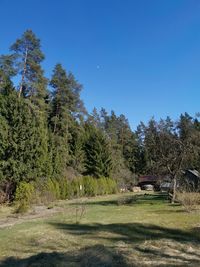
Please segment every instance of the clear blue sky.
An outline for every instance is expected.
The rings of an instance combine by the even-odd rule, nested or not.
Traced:
[[[157,119],[169,115],[176,120],[181,112],[186,111],[193,115],[200,110],[200,1],[196,0],[70,0],[0,0],[0,54],[8,52],[8,47],[27,29],[31,28],[42,41],[42,48],[46,56],[43,66],[48,77],[50,76],[53,66],[58,62],[63,63],[67,70],[71,70],[84,86],[82,97],[88,110],[92,110],[94,106],[98,108],[105,107],[109,112],[112,108],[118,114],[123,113],[129,120],[131,126],[134,130],[140,121],[147,122],[152,115]]]

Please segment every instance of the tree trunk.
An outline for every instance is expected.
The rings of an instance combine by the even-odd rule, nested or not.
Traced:
[[[173,181],[173,192],[172,196],[171,203],[174,203],[175,202],[176,194],[177,180],[176,174],[175,176],[174,174]]]
[[[28,49],[28,47],[26,47],[25,53],[24,64],[22,76],[20,87],[18,97],[19,95],[19,99],[20,97],[22,92],[25,76],[26,75],[27,63]]]

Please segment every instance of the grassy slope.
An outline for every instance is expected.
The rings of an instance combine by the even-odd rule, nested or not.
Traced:
[[[164,196],[158,194],[138,196],[131,194],[127,194],[123,198],[128,198],[127,204],[123,204],[122,197],[122,195],[116,195],[83,200],[77,201],[64,201],[56,203],[65,208],[64,212],[45,219],[39,219],[19,224],[8,228],[0,229],[0,259],[2,259],[0,266],[76,266],[161,266],[200,266],[200,213],[187,213],[178,205],[171,205]],[[86,208],[85,213],[80,222],[76,225],[76,207],[79,209],[78,214],[82,211],[81,204]],[[0,214],[1,217],[9,212],[4,210]]]

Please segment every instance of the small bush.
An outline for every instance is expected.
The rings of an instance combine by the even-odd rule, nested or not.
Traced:
[[[107,183],[106,178],[102,177],[102,178],[97,179],[98,193],[98,195],[104,195],[109,193],[108,191],[108,187]]]
[[[60,187],[60,186],[57,180],[50,179],[50,178],[45,181],[40,181],[37,185],[38,189],[40,193],[40,202],[47,204],[51,202],[61,198]]]
[[[194,192],[177,192],[177,199],[184,207],[187,212],[190,212],[196,209],[200,208],[200,193]]]
[[[136,203],[137,199],[137,197],[135,196],[125,196],[120,198],[119,198],[117,202],[118,205],[128,205]]]
[[[18,213],[25,213],[30,207],[33,199],[34,191],[34,185],[30,183],[25,182],[21,182],[18,186],[15,193],[15,200],[16,208],[15,212]]]
[[[70,181],[65,178],[64,178],[60,180],[59,181],[60,195],[60,199],[71,199],[76,196],[77,190],[77,182]]]
[[[83,180],[83,185],[84,195],[87,196],[96,196],[97,194],[97,190],[98,186],[97,181],[95,178],[88,176],[84,176],[82,182]]]
[[[109,194],[116,194],[118,190],[117,189],[117,185],[116,181],[110,178],[106,180],[108,181],[107,182],[108,190]]]
[[[109,194],[117,193],[117,185],[116,181],[110,178],[107,178],[104,177],[97,179],[97,185],[98,191],[98,195],[102,195]]]
[[[70,198],[75,198],[80,196],[80,182],[76,179],[74,179],[71,183],[70,190],[69,195],[70,193]]]
[[[70,184],[67,180],[63,178],[63,180],[62,178],[59,182],[60,192],[60,199],[68,199],[70,194]]]

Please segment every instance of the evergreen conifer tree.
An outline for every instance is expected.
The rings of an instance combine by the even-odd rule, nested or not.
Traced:
[[[102,176],[109,177],[111,173],[112,167],[112,161],[110,147],[105,135],[99,130],[94,127],[95,126],[89,125],[91,126],[86,126],[87,135],[88,135],[85,145],[86,161],[85,165],[86,169],[86,174],[91,175],[98,178]]]

